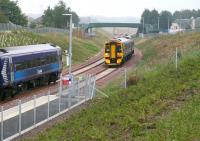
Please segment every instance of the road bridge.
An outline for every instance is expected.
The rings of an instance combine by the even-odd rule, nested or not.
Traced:
[[[88,23],[90,24],[85,24],[84,27],[86,33],[88,33],[90,29],[94,28],[98,28],[111,27],[121,27],[134,28],[138,28],[142,25],[139,23]]]

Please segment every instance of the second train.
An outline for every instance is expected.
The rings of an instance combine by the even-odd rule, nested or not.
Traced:
[[[120,37],[122,38],[116,38],[112,39],[108,42],[105,44],[105,48],[104,53],[105,64],[111,66],[117,66],[122,64],[128,60],[134,53],[134,41],[132,39],[124,37]]]

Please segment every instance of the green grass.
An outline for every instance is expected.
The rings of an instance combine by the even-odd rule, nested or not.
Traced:
[[[192,34],[183,34],[157,38],[151,40],[137,46],[144,52],[144,60],[138,65],[138,69],[130,73],[130,79],[133,79],[133,76],[138,75],[139,80],[134,83],[130,83],[129,87],[125,90],[119,87],[121,78],[112,84],[109,85],[109,88],[104,89],[109,96],[109,98],[98,98],[89,103],[88,108],[74,115],[50,129],[49,129],[30,140],[58,141],[63,140],[72,140],[95,141],[99,140],[106,141],[122,141],[126,140],[129,141],[164,140],[175,141],[200,140],[200,123],[199,119],[200,111],[200,105],[199,101],[200,95],[200,50],[198,42],[194,44],[194,40],[189,40],[191,36],[198,41],[199,40],[200,33],[196,33]],[[174,63],[172,61],[175,45],[174,46],[169,42],[163,46],[158,44],[168,40],[173,40],[174,44],[178,44],[177,42],[185,42],[178,47],[181,49],[183,57],[179,62],[178,70],[176,71]],[[164,50],[167,55],[162,55]]]
[[[156,129],[153,133],[154,134],[148,134],[147,138],[149,139],[147,140],[158,141],[163,140],[170,141],[174,140],[175,141],[196,141],[200,140],[200,131],[199,133],[200,128],[199,124],[200,118],[200,96],[198,95],[194,96],[193,96],[192,100],[191,100],[184,105],[184,107],[177,111],[172,113],[169,118],[163,119],[157,122],[156,125],[157,128]],[[199,91],[198,94],[200,93]]]
[[[15,46],[26,45],[44,43],[53,43],[59,46],[64,50],[68,49],[69,44],[67,35],[63,34],[56,33],[42,34],[36,34],[28,32],[22,31],[13,31],[15,32],[4,33],[0,33],[0,47],[6,47]],[[105,32],[97,32],[97,36],[95,38],[91,39],[84,38],[84,39],[73,37],[73,63],[79,63],[84,61],[90,57],[94,56],[97,53],[101,50],[104,44],[108,37]]]

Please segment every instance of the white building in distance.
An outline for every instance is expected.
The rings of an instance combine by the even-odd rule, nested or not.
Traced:
[[[193,30],[200,28],[200,17],[196,18],[196,20],[193,16],[191,19],[176,19],[172,24],[170,28],[170,32],[172,33],[176,32],[180,32],[188,29]]]

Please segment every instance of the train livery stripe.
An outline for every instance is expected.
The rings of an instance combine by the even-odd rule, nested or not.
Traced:
[[[111,47],[111,58],[116,58],[116,48],[115,44],[112,44]]]
[[[50,64],[48,65],[35,68],[31,68],[26,70],[20,71],[16,71],[14,75],[14,82],[23,81],[21,80],[25,80],[28,78],[26,77],[31,77],[36,75],[40,75],[48,72],[52,72],[59,71],[59,63],[53,63],[55,64]]]

